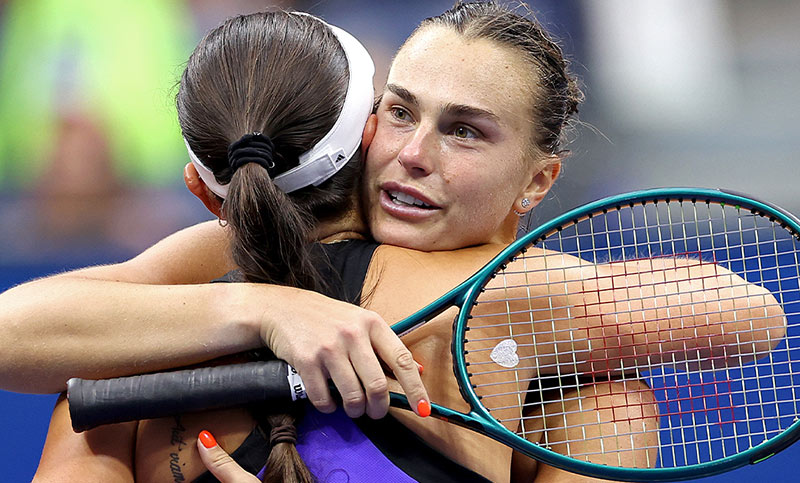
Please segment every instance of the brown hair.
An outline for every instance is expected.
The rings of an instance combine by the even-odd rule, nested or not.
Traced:
[[[309,252],[309,242],[316,222],[342,213],[351,207],[360,171],[360,157],[357,153],[339,174],[316,187],[310,186],[288,194],[277,188],[270,177],[297,166],[299,156],[307,151],[331,129],[343,105],[349,78],[345,54],[331,30],[314,17],[280,12],[264,12],[234,17],[206,35],[192,54],[182,77],[177,98],[178,115],[184,136],[192,150],[222,184],[228,184],[228,195],[221,208],[231,228],[231,250],[233,258],[248,281],[288,285],[317,290],[323,285]],[[229,147],[243,136],[254,132],[261,132],[275,144],[271,161],[277,168],[270,173],[260,164],[250,163],[233,170],[229,162]]]
[[[333,126],[342,108],[349,78],[346,55],[334,34],[326,25],[313,17],[276,11],[233,17],[206,35],[191,55],[181,80],[177,100],[178,115],[184,136],[192,150],[221,184],[228,184],[228,195],[221,206],[230,227],[232,256],[247,281],[283,284],[319,291],[324,285],[309,249],[313,228],[318,221],[341,214],[352,206],[360,169],[360,157],[357,153],[338,174],[316,187],[311,186],[286,194],[276,187],[271,178],[296,166],[299,156],[313,147]],[[276,442],[270,453],[264,481],[313,481],[312,476],[301,460],[293,442]],[[254,132],[262,133],[269,147],[264,160],[241,165],[234,160],[238,142],[247,140]],[[270,415],[265,418],[273,428],[283,428],[295,422],[290,415]]]
[[[526,10],[526,15],[520,15],[495,2],[466,2],[458,1],[455,6],[442,14],[424,20],[414,33],[431,26],[447,27],[453,29],[468,39],[487,39],[512,48],[521,53],[526,61],[533,66],[533,77],[536,81],[532,96],[534,134],[532,143],[542,154],[561,154],[562,134],[571,116],[577,112],[583,96],[575,77],[570,74],[568,64],[559,46],[535,18],[523,3],[519,7]]]

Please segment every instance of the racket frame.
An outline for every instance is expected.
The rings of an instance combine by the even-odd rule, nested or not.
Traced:
[[[572,225],[604,210],[618,209],[624,206],[644,205],[661,201],[688,201],[694,203],[715,203],[733,206],[776,221],[800,240],[800,220],[782,208],[731,191],[696,188],[654,188],[607,197],[581,206],[565,213],[541,225],[517,240],[502,251],[491,261],[468,279],[426,307],[393,325],[393,330],[401,336],[422,325],[453,305],[460,309],[454,321],[451,348],[454,372],[462,396],[471,408],[466,414],[432,403],[431,415],[445,421],[474,430],[548,465],[594,477],[624,481],[675,481],[714,475],[747,465],[763,461],[783,450],[800,438],[800,423],[798,419],[780,434],[740,453],[712,461],[680,467],[660,468],[630,468],[610,466],[587,462],[563,455],[526,440],[498,422],[481,403],[469,381],[466,362],[463,356],[466,329],[470,311],[463,308],[474,306],[484,286],[494,275],[497,270],[503,268],[529,247],[535,245],[565,225]],[[391,406],[412,410],[404,394],[390,393]]]

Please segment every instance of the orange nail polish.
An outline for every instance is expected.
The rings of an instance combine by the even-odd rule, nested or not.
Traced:
[[[431,412],[431,408],[429,402],[423,399],[418,402],[417,409],[417,413],[422,417],[426,417],[430,416]]]
[[[199,434],[198,438],[201,442],[205,448],[212,448],[218,444],[215,439],[211,433],[203,429]]]
[[[422,364],[417,363],[418,365],[418,369],[420,376],[423,372],[424,368]]]

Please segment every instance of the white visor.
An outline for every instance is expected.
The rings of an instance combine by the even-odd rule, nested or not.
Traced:
[[[373,77],[375,70],[374,64],[368,52],[358,40],[347,32],[308,14],[295,12],[297,14],[311,16],[328,26],[336,36],[344,51],[348,62],[349,78],[348,88],[340,115],[331,130],[314,146],[307,152],[301,155],[297,166],[275,177],[273,181],[283,192],[289,193],[311,185],[318,186],[337,172],[347,163],[360,147],[364,127],[373,109],[374,97]],[[201,178],[212,192],[224,199],[227,197],[228,185],[221,185],[216,179],[212,171],[205,166],[192,151],[184,138],[191,161],[196,168]]]

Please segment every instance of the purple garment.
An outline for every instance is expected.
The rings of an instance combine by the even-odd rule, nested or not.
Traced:
[[[377,481],[383,481],[397,483],[415,483],[416,481],[392,463],[363,433],[341,408],[331,414],[325,414],[317,411],[309,406],[298,428],[297,450],[315,478],[321,483],[371,483]],[[262,477],[264,469],[257,476]]]

